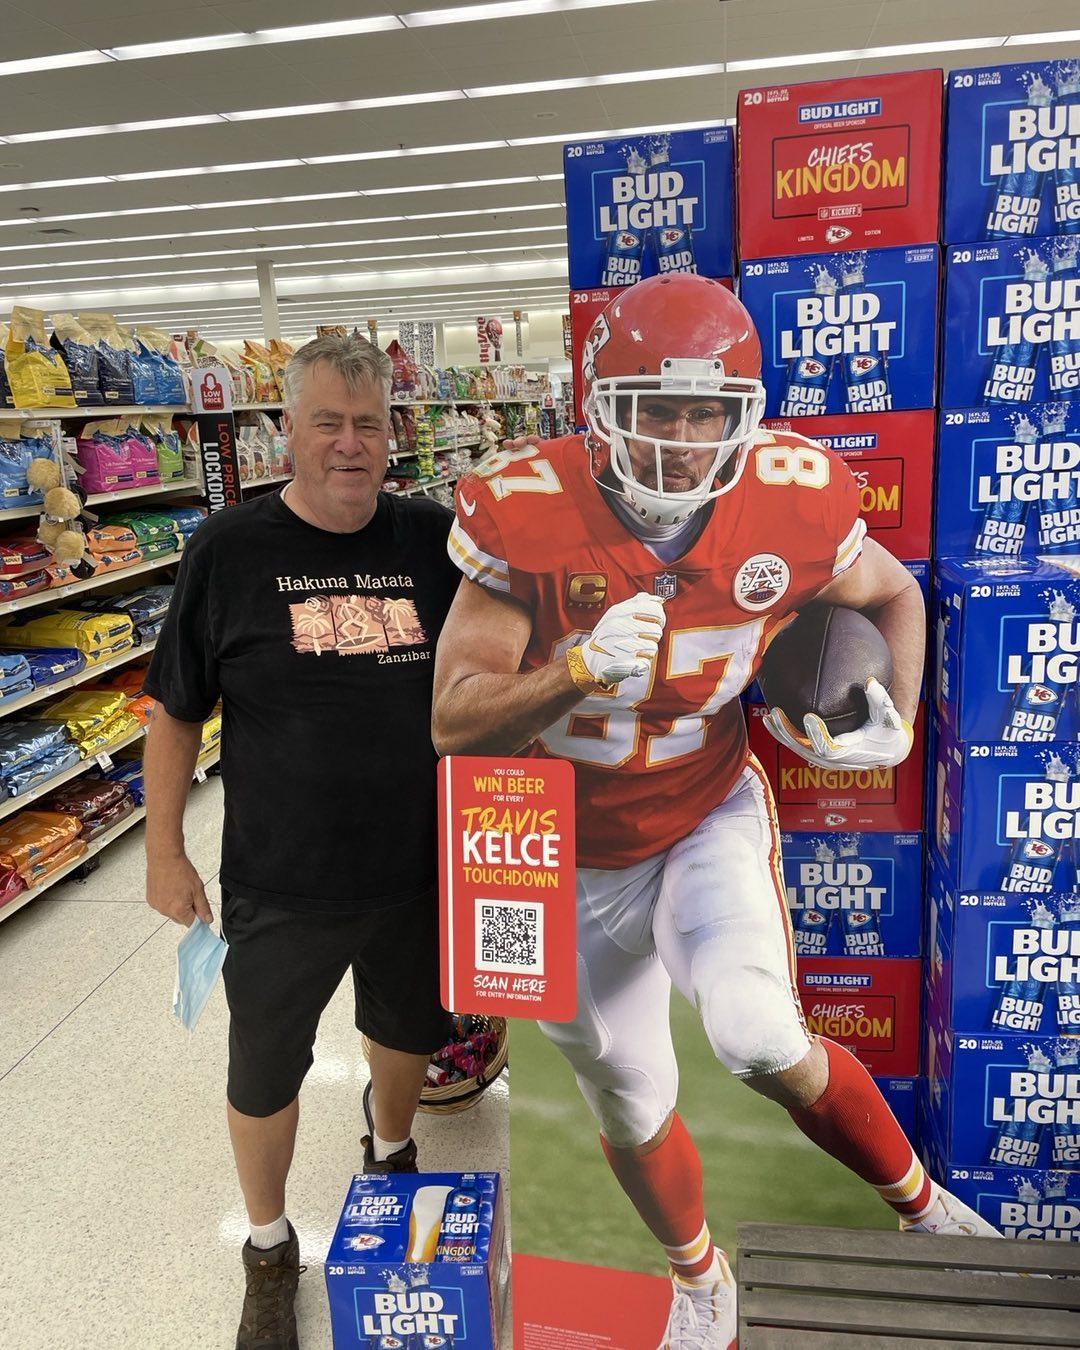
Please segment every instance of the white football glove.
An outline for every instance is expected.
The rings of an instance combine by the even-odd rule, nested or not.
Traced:
[[[644,592],[640,593],[609,608],[600,618],[589,637],[580,643],[580,653],[591,677],[602,685],[610,687],[633,675],[638,676],[648,673],[655,662],[666,619],[663,600]]]
[[[875,678],[870,678],[865,685],[869,712],[869,719],[855,731],[834,736],[830,735],[822,719],[813,713],[803,718],[805,734],[801,734],[780,709],[772,709],[763,719],[765,725],[776,739],[809,762],[823,768],[866,769],[899,765],[907,756],[913,743],[913,727],[900,716],[887,691]]]

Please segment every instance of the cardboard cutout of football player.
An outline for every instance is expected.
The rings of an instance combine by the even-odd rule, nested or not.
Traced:
[[[465,576],[437,648],[433,732],[441,753],[544,755],[574,762],[577,794],[579,1011],[573,1023],[540,1025],[572,1066],[616,1178],[668,1256],[674,1297],[662,1348],[729,1347],[736,1337],[735,1290],[726,1259],[709,1239],[698,1151],[675,1109],[678,1073],[667,1013],[672,982],[698,1011],[717,1059],[751,1088],[783,1106],[804,1134],[875,1188],[911,1231],[992,1235],[993,1229],[928,1177],[866,1069],[840,1045],[808,1035],[795,988],[794,948],[785,897],[775,805],[765,775],[748,749],[740,697],[777,628],[812,599],[866,612],[887,640],[895,664],[892,696],[874,681],[867,688],[869,717],[861,729],[833,738],[816,717],[797,728],[776,711],[766,721],[774,736],[816,765],[862,768],[897,765],[908,755],[923,668],[925,614],[920,590],[905,568],[865,534],[856,482],[839,457],[796,434],[762,431],[761,347],[748,312],[724,286],[698,275],[671,275],[647,280],[621,293],[596,320],[582,355],[587,434],[497,452],[460,483],[449,552]]]

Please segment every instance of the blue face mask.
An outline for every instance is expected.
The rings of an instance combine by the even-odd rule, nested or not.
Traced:
[[[177,953],[177,973],[173,1001],[173,1012],[189,1032],[193,1031],[204,1009],[220,973],[228,950],[227,943],[202,920],[196,919],[179,942]]]

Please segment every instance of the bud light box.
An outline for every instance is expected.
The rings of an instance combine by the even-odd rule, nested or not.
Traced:
[[[936,554],[939,558],[976,556],[1003,559],[1080,551],[1080,401],[1030,404],[1022,408],[990,407],[942,412],[940,420],[937,468]]]
[[[939,726],[935,846],[953,884],[962,891],[1002,891],[1035,894],[1072,889],[1076,881],[1075,839],[1080,826],[1080,745],[1074,743],[958,742],[947,727]]]
[[[782,831],[820,831],[824,830],[910,832],[922,829],[925,715],[921,704],[914,725],[915,741],[906,761],[895,767],[855,770],[843,768],[820,769],[781,745],[761,723],[768,709],[764,705],[751,703],[746,708],[750,749],[759,760],[772,786]]]
[[[953,889],[939,866],[934,866],[929,879],[927,944],[927,1008],[934,1008],[941,1024],[961,1033],[1080,1034],[1080,894],[970,893]]]
[[[918,1077],[877,1077],[874,1081],[885,1099],[892,1113],[909,1141],[915,1141],[917,1129],[917,1112],[918,1088],[921,1081]]]
[[[697,272],[710,277],[731,276],[734,270],[733,175],[733,132],[728,126],[568,144],[563,147],[570,279],[571,289],[629,286],[646,277],[671,272]]]
[[[938,247],[928,246],[773,259],[742,263],[740,297],[752,316],[761,339],[767,415],[781,418],[895,411],[933,407],[935,398],[939,263]]]
[[[1002,1166],[1026,1171],[1045,1169],[1080,1170],[1080,1036],[1048,1037],[1017,1034],[965,1035],[943,1025],[933,1007],[927,1015],[927,1117],[945,1160],[951,1166]]]
[[[949,246],[946,251],[946,281],[941,406],[950,409],[999,405],[1014,408],[1034,403],[1071,401],[1080,397],[1080,273],[1078,269],[1079,235],[1062,235],[1025,241]]]
[[[1002,1166],[998,1167],[948,1168],[937,1177],[950,1192],[998,1230],[1005,1238],[1073,1242],[1080,1242],[1080,1172],[1025,1170]]]
[[[497,1350],[503,1291],[504,1261],[502,1190],[498,1173],[430,1174],[355,1175],[326,1258],[326,1275],[335,1350],[462,1350]]]
[[[899,413],[871,413],[831,417],[771,419],[765,423],[771,429],[795,432],[824,446],[843,458],[859,485],[862,515],[869,534],[899,559],[927,559],[930,555],[930,529],[934,466],[935,418],[931,409]]]
[[[940,716],[958,741],[1076,741],[1080,720],[1077,702],[1080,673],[1080,574],[1052,563],[1021,559],[1011,562],[954,559],[940,564],[937,574],[937,705]]]
[[[1003,66],[955,70],[948,76],[947,149],[944,226],[945,242],[956,243],[1008,238],[1015,239],[1080,232],[1080,60],[1072,57],[1048,62],[1024,62]]]
[[[797,956],[914,957],[921,955],[922,883],[923,846],[921,834],[851,833],[789,833],[782,836],[783,870]]]
[[[829,1037],[856,1055],[871,1074],[889,1077],[909,1077],[919,1073],[921,962],[918,958],[871,960],[821,957],[800,959],[797,970],[797,987],[807,1027],[812,1035]]]
[[[873,75],[740,91],[738,109],[739,240],[741,257],[749,258],[840,249],[926,243],[938,238],[942,125],[942,71],[923,71]]]

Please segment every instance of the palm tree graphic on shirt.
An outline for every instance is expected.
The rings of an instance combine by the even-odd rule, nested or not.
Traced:
[[[304,603],[290,605],[294,649],[301,653],[349,655],[385,651],[391,648],[424,644],[428,640],[413,601],[399,598],[330,595],[309,597]]]

